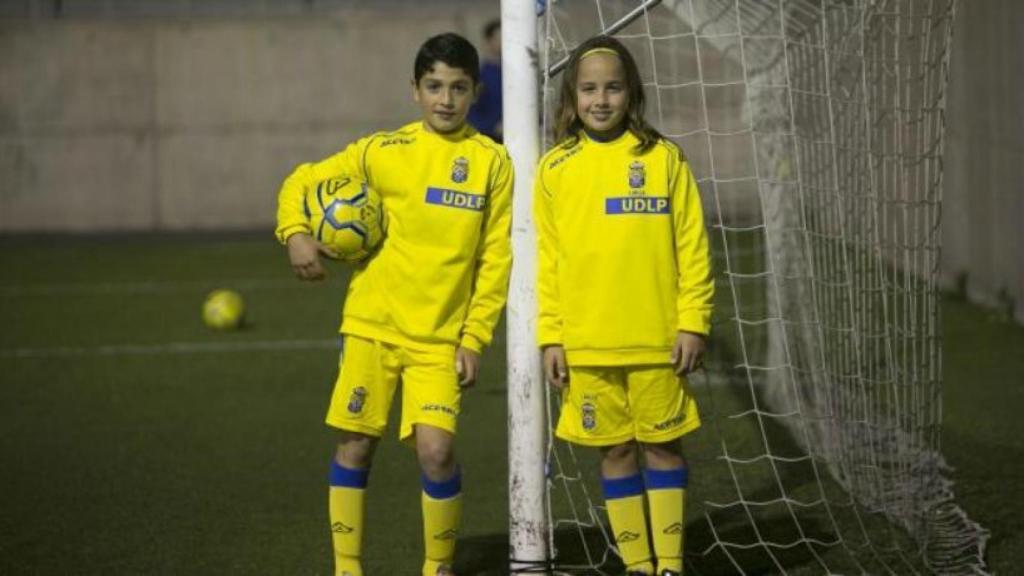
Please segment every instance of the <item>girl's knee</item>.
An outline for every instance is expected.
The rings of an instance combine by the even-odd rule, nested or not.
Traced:
[[[677,440],[673,440],[665,443],[647,443],[643,444],[644,459],[647,467],[659,469],[675,469],[681,467],[685,467],[687,463],[683,454],[681,443]]]
[[[630,441],[625,443],[613,446],[602,448],[602,455],[601,470],[603,478],[616,478],[630,476],[637,473],[639,469],[638,458],[638,448],[635,442]]]

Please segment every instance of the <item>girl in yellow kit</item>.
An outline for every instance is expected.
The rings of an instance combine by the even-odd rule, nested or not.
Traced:
[[[644,93],[635,62],[623,45],[611,37],[594,37],[575,49],[564,74],[556,123],[556,146],[541,159],[535,186],[534,206],[538,235],[538,333],[547,381],[562,390],[562,404],[556,435],[568,441],[602,449],[602,485],[616,542],[629,574],[677,575],[683,572],[684,499],[688,473],[679,438],[700,426],[696,405],[685,376],[701,366],[710,324],[713,292],[707,238],[697,186],[682,152],[643,120]],[[644,505],[645,492],[650,507],[650,537]]]

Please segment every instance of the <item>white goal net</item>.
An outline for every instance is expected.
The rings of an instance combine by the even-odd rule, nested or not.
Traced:
[[[984,573],[983,554],[987,533],[957,508],[939,449],[941,414],[941,353],[937,277],[945,93],[955,0],[564,0],[546,3],[540,35],[546,126],[556,105],[559,69],[571,49],[589,36],[608,32],[624,42],[638,61],[647,94],[649,121],[683,148],[699,183],[713,249],[718,294],[707,369],[693,379],[705,426],[685,439],[691,473],[686,552],[687,574],[824,574]],[[594,455],[554,440],[549,433],[548,470],[549,549],[554,570],[565,573],[614,573],[621,570],[606,526]],[[549,423],[557,421],[557,402],[549,397]]]

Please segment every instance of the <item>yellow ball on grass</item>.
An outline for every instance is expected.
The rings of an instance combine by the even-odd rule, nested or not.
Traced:
[[[245,309],[244,302],[241,296],[235,291],[224,289],[218,289],[210,293],[204,302],[202,310],[203,321],[208,327],[219,330],[230,330],[238,328],[243,322]]]

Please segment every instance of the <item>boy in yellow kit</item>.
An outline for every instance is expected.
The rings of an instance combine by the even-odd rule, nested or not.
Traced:
[[[478,54],[463,37],[451,33],[431,37],[421,46],[414,63],[413,94],[423,118],[392,132],[380,132],[357,140],[341,152],[314,164],[302,164],[285,180],[279,195],[277,238],[286,245],[292,268],[302,280],[319,280],[324,274],[318,257],[326,251],[313,240],[303,210],[303,192],[322,179],[345,174],[364,179],[381,194],[389,219],[388,235],[379,251],[354,272],[348,290],[340,329],[344,336],[343,355],[326,422],[342,431],[331,469],[329,507],[337,575],[359,576],[365,490],[374,449],[383,432],[394,391],[402,383],[400,438],[414,445],[422,472],[425,555],[423,576],[449,576],[461,513],[461,472],[455,461],[453,443],[462,389],[475,383],[482,348],[488,344],[506,298],[511,261],[510,237],[512,166],[506,150],[464,122],[478,89]]]

